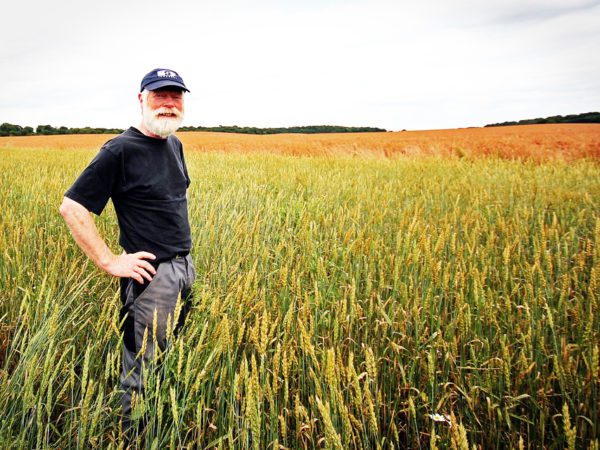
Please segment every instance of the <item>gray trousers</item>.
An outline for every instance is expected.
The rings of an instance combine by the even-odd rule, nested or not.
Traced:
[[[190,307],[193,283],[195,278],[195,268],[190,254],[186,256],[179,256],[159,264],[152,280],[142,285],[129,278],[121,280],[121,297],[123,304],[121,314],[125,319],[123,326],[124,333],[122,367],[120,386],[123,393],[122,400],[123,430],[129,432],[130,424],[132,393],[143,393],[143,367],[148,368],[154,363],[155,349],[154,330],[156,334],[156,343],[163,352],[166,348],[167,340],[168,318],[170,317],[172,328],[175,334],[183,324]],[[173,323],[177,299],[181,294],[181,307],[178,321]],[[156,313],[156,325],[152,324]],[[145,348],[143,355],[140,351]]]

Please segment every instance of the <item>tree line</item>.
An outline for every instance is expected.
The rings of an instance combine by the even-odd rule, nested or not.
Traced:
[[[27,126],[23,126],[7,123],[2,123],[0,126],[0,136],[20,136],[43,135],[81,134],[117,134],[123,132],[123,129],[113,128],[94,128],[90,127],[76,128],[70,128],[62,126],[58,127],[54,127],[50,125],[38,125],[34,131],[33,127]]]
[[[321,133],[344,133],[367,132],[386,132],[386,129],[371,127],[353,127],[329,125],[318,125],[302,126],[284,127],[270,128],[248,127],[240,127],[236,125],[228,126],[221,125],[217,127],[191,126],[180,127],[179,131],[198,131],[221,132],[231,133],[254,134],[258,134],[262,135],[269,134],[294,133],[304,133],[308,134]]]
[[[516,121],[510,121],[485,125],[485,127],[504,126],[518,125],[541,124],[570,123],[600,123],[600,112],[590,112],[586,113],[562,116],[560,115],[543,118],[528,119]]]
[[[216,127],[192,126],[181,127],[178,131],[202,131],[266,135],[267,134],[290,133],[337,133],[360,132],[385,132],[385,129],[372,127],[353,127],[322,125],[303,126],[272,128],[244,127],[240,127],[236,125],[228,126],[221,125]],[[39,125],[34,129],[29,126],[22,126],[3,122],[0,126],[0,136],[19,136],[42,135],[85,134],[118,134],[123,132],[123,129],[115,128],[94,128],[90,127],[76,128],[71,128],[62,126],[58,127],[54,127],[50,125]]]

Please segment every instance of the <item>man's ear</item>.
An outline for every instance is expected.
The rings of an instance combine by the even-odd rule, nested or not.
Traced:
[[[138,94],[138,98],[140,105],[140,109],[143,110],[143,97],[141,92],[139,93]]]

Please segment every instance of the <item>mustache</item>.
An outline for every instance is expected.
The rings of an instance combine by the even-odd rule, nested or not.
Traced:
[[[161,107],[157,109],[152,111],[153,116],[157,119],[182,119],[183,115],[182,111],[175,107],[171,108]]]

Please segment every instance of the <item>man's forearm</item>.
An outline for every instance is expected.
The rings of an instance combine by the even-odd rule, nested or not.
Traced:
[[[89,258],[101,269],[114,276],[132,278],[143,285],[145,279],[150,281],[157,270],[145,259],[156,259],[155,255],[145,251],[141,251],[131,254],[123,253],[117,256],[108,247],[99,234],[91,213],[82,205],[65,196],[59,210],[66,222],[76,242]]]
[[[60,208],[60,212],[68,226],[77,244],[96,265],[103,270],[108,271],[107,269],[116,257],[101,237],[98,231],[90,212],[84,207],[75,201],[65,198]]]

